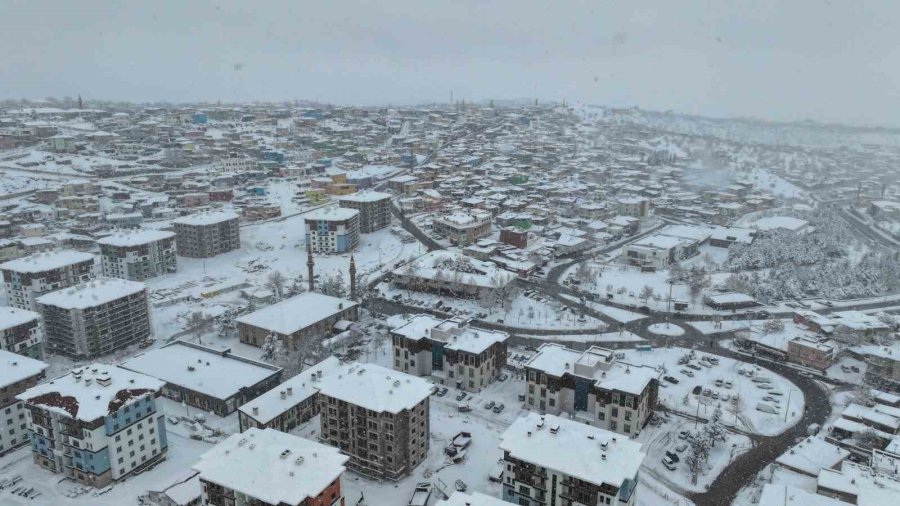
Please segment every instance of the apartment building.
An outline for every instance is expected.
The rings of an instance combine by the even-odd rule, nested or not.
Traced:
[[[239,427],[242,432],[250,428],[271,428],[284,432],[288,432],[319,414],[318,384],[323,376],[339,369],[341,363],[335,356],[330,356],[325,359],[239,407]]]
[[[3,350],[36,359],[43,359],[43,331],[40,314],[33,311],[17,308],[2,306],[0,310],[0,350]]]
[[[469,326],[460,318],[439,319],[427,314],[421,314],[412,317],[404,324],[391,331],[394,354],[394,369],[418,376],[431,376],[433,381],[452,386],[466,391],[477,392],[494,380],[501,372],[506,361],[508,333]]]
[[[438,216],[433,219],[433,231],[449,240],[453,245],[465,247],[491,234],[491,214],[486,212],[472,211],[467,212],[458,211]]]
[[[359,305],[355,302],[314,292],[306,292],[266,307],[236,319],[240,341],[258,347],[262,346],[270,335],[274,335],[286,346],[295,347],[305,339],[323,339],[335,334],[335,325],[341,322],[352,322],[358,320]]]
[[[24,405],[16,396],[43,380],[49,364],[0,349],[0,457],[24,445],[29,442],[27,417]]]
[[[391,222],[391,194],[372,191],[365,191],[345,196],[339,198],[339,204],[341,208],[352,209],[359,211],[360,233],[371,233],[389,226]]]
[[[319,384],[320,440],[350,456],[348,468],[374,479],[398,480],[410,474],[427,456],[430,440],[430,424],[429,401],[431,382],[373,364],[344,364],[339,370],[323,376]]]
[[[538,350],[537,354],[525,363],[526,379],[526,407],[541,413],[556,415],[567,413],[572,419],[598,427],[630,436],[638,434],[648,420],[657,403],[660,371],[652,367],[630,364],[615,358],[615,351],[595,346],[582,352],[566,348],[559,344],[545,343]]]
[[[46,351],[76,359],[91,358],[108,354],[147,339],[151,333],[147,287],[142,283],[116,278],[99,278],[91,281],[43,295],[36,300],[38,311],[43,316]]]
[[[80,484],[100,488],[138,473],[162,460],[167,450],[165,417],[158,399],[162,382],[152,377],[127,371],[115,366],[95,364],[78,368],[54,380],[31,387],[17,396],[25,405],[33,458],[36,464],[52,472],[62,474]]]
[[[453,493],[450,497],[437,503],[436,506],[509,506],[510,503],[504,501],[481,493],[475,492],[470,495],[466,493],[457,491]]]
[[[208,411],[224,417],[232,413],[241,405],[259,395],[272,389],[281,382],[281,368],[264,362],[233,354],[230,348],[216,348],[183,341],[175,341],[167,345],[139,354],[121,364],[123,368],[160,379],[166,383],[162,388],[162,395],[175,401]]]
[[[833,341],[825,339],[817,339],[804,336],[799,336],[788,341],[787,356],[789,361],[808,367],[824,371],[829,368],[832,364],[836,355],[836,347]]]
[[[6,262],[0,265],[9,305],[22,309],[37,310],[35,300],[43,294],[90,280],[95,277],[94,256],[90,254],[71,250],[60,250],[40,253]]]
[[[232,173],[244,172],[257,169],[258,165],[258,161],[246,157],[242,157],[232,153],[231,155],[216,162],[216,169],[221,172]]]
[[[334,448],[319,443],[271,429],[260,429],[252,428],[245,432],[232,435],[202,455],[193,468],[198,472],[202,491],[202,504],[211,506],[264,505],[291,506],[345,506],[341,486],[341,480],[348,457]]]
[[[311,248],[313,252],[327,254],[351,252],[359,245],[360,223],[360,211],[355,209],[335,208],[316,210],[304,216],[306,231],[306,242]]]
[[[611,505],[632,506],[636,503],[635,490],[641,465],[645,456],[641,444],[615,433],[552,415],[543,416],[533,413],[516,420],[502,435],[499,447],[504,453],[503,498],[507,502],[527,506],[565,506],[577,504],[587,506]]]
[[[236,213],[228,211],[212,211],[193,214],[172,221],[175,227],[177,252],[182,256],[197,258],[208,258],[239,249],[240,243],[239,217]]]
[[[96,241],[100,248],[102,269],[104,276],[140,281],[177,271],[177,259],[175,233],[161,230],[142,229],[129,232],[120,232]]]

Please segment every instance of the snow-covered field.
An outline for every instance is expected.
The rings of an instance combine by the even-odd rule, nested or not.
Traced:
[[[721,406],[725,413],[724,424],[762,435],[776,435],[797,422],[803,414],[804,398],[802,392],[787,379],[749,364],[724,357],[719,357],[719,365],[703,366],[702,352],[694,352],[694,358],[688,362],[699,369],[677,364],[678,360],[692,351],[684,348],[656,348],[650,351],[625,350],[625,361],[641,364],[665,367],[665,375],[675,377],[680,382],[676,385],[662,379],[659,395],[660,402],[675,410],[708,418],[716,406]],[[771,395],[769,390],[761,389],[749,377],[739,374],[740,369],[754,371],[754,375],[762,375],[769,379],[773,390],[782,395]],[[776,405],[775,401],[762,401],[767,396],[778,399],[777,403],[781,407],[778,414],[765,413],[756,409],[760,401]],[[693,395],[692,391],[697,386],[710,391],[710,395]],[[723,386],[716,386],[717,379],[722,379]],[[728,381],[733,382],[730,389],[724,384]],[[694,376],[689,376],[682,371],[689,371]],[[733,402],[736,393],[739,401]],[[730,398],[723,401],[725,394]]]
[[[675,337],[683,335],[685,331],[682,327],[673,323],[658,323],[649,326],[648,331],[655,334],[660,335]]]

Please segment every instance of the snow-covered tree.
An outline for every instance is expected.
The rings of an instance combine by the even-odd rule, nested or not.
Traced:
[[[338,273],[326,276],[320,283],[320,290],[323,294],[341,298],[345,298],[347,295],[347,288],[342,275]]]
[[[704,427],[704,434],[708,439],[711,447],[715,447],[716,442],[721,441],[725,441],[727,434],[723,420],[723,413],[721,407],[717,405],[708,423]]]
[[[654,295],[654,291],[653,287],[649,285],[645,285],[640,293],[640,298],[646,302]]]
[[[709,457],[709,452],[710,448],[708,439],[701,434],[697,434],[689,441],[689,447],[685,462],[692,476],[692,483],[696,484],[698,475],[702,472]]]

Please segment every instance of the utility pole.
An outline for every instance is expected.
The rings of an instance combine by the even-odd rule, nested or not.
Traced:
[[[786,423],[787,419],[788,411],[790,408],[790,403],[791,395],[793,391],[793,388],[790,388],[788,397],[787,402],[785,406],[785,416],[784,420]]]

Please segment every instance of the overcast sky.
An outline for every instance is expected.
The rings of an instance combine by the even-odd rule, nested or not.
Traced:
[[[717,116],[745,115],[783,120],[812,119],[853,123],[900,125],[897,115],[900,77],[900,1],[805,0],[713,1],[488,1],[383,0],[379,1],[221,1],[191,0],[142,2],[89,0],[67,2],[0,0],[0,98],[36,98],[52,95],[139,101],[231,101],[307,99],[343,104],[404,104],[449,100],[451,89],[456,99],[532,98],[647,108]]]

